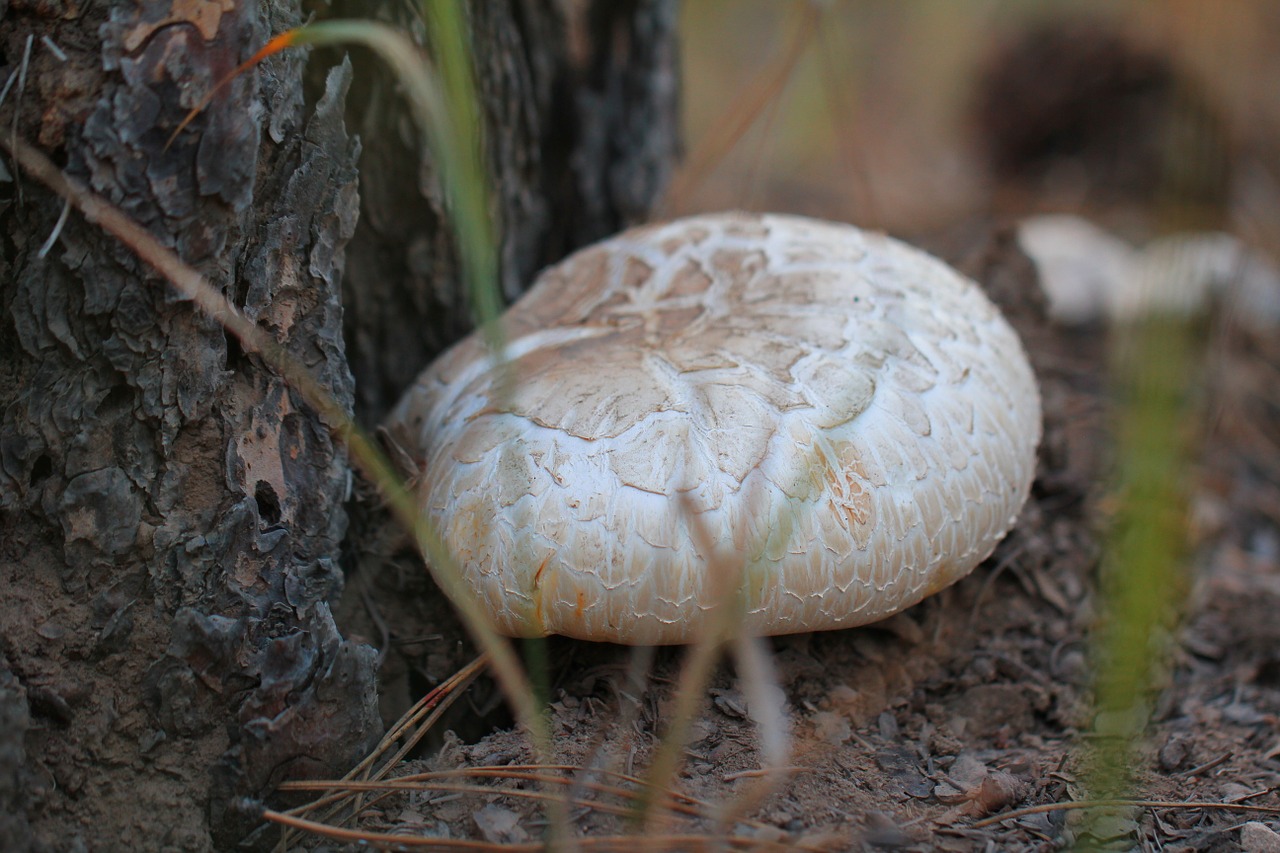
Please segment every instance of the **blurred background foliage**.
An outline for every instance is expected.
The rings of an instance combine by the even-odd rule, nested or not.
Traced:
[[[1280,4],[1259,0],[1206,3],[1189,0],[992,0],[958,3],[936,0],[825,2],[762,0],[695,0],[682,6],[686,161],[667,195],[664,215],[725,208],[782,209],[906,233],[928,232],[970,217],[1059,210],[1085,213],[1138,240],[1169,227],[1222,227],[1246,219],[1252,241],[1274,244],[1280,228],[1276,169],[1280,102]],[[1172,149],[1189,145],[1208,206],[1185,224],[1156,213],[1158,199],[1167,197]]]

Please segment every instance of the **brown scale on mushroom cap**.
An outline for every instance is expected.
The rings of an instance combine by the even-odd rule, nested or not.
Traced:
[[[585,639],[637,644],[681,643],[696,637],[717,597],[708,566],[728,566],[741,573],[744,631],[779,634],[854,626],[884,618],[961,578],[986,557],[1012,526],[1030,488],[1040,433],[1040,403],[1034,377],[1016,334],[977,287],[938,260],[894,240],[847,226],[788,216],[720,214],[637,228],[579,252],[546,272],[504,316],[509,375],[504,397],[493,359],[476,335],[461,342],[426,370],[392,414],[392,433],[423,460],[420,505],[439,527],[475,594],[505,633],[530,637],[557,633]],[[701,553],[690,524],[699,524],[717,544],[717,555]]]

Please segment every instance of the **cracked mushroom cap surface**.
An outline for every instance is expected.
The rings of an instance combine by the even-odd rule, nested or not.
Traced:
[[[435,522],[473,590],[503,632],[518,636],[561,635],[629,644],[679,643],[694,640],[721,599],[741,607],[741,629],[760,636],[850,627],[885,618],[962,578],[987,556],[1012,527],[1031,487],[1040,432],[1040,403],[1034,376],[1017,335],[977,286],[940,261],[893,239],[849,226],[790,216],[729,213],[636,228],[578,252],[545,272],[504,315],[505,367],[474,334],[448,351],[422,374],[390,417],[391,433],[422,462],[419,505]]]

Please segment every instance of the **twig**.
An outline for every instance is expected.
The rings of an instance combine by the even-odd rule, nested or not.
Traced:
[[[390,650],[392,633],[381,613],[369,590],[368,576],[362,574],[359,580],[359,591],[361,600],[371,620],[379,632],[381,641],[375,668],[380,670]]]
[[[721,777],[722,781],[728,783],[745,778],[756,778],[776,773],[795,774],[806,772],[810,772],[812,768],[796,765],[788,765],[786,766],[770,767],[746,770],[728,774]]]
[[[1045,804],[1018,809],[988,817],[971,824],[971,828],[982,828],[1006,821],[1031,815],[1059,811],[1098,808],[1200,809],[1207,809],[1274,814],[1280,814],[1280,805],[1270,806],[1200,801],[1173,801],[1126,799],[1104,799]]]
[[[17,83],[11,129],[11,145],[16,147],[19,141],[18,132],[20,109],[25,89],[34,35],[29,33],[25,41],[23,55],[18,69],[16,73]],[[18,175],[14,175],[19,205],[24,203],[23,187]]]
[[[409,751],[413,749],[441,716],[483,670],[487,659],[482,655],[429,692],[398,720],[370,753],[346,774],[341,782],[334,783],[335,788],[346,785],[346,789],[331,792],[301,806],[289,810],[290,815],[304,815],[329,806],[320,819],[327,821],[334,819],[340,807],[350,800],[348,819],[352,819],[388,794],[373,798],[370,802],[362,802],[360,792],[349,785],[353,780],[366,781],[383,779]],[[404,736],[406,740],[397,753],[374,771],[374,766]],[[290,829],[286,828],[278,848],[287,848]],[[288,782],[280,785],[280,790],[288,790]]]
[[[37,253],[37,257],[41,259],[45,258],[52,249],[66,223],[71,207],[71,202],[68,200],[64,200],[64,205],[61,213],[46,240],[41,246]]]
[[[54,57],[60,62],[66,62],[68,57],[64,51],[47,35],[41,35],[41,41]]]
[[[488,785],[444,781],[404,782],[401,778],[380,782],[349,781],[338,783],[313,783],[291,784],[287,790],[316,790],[330,787],[346,793],[377,792],[385,795],[409,792],[449,792],[463,795],[472,794],[490,797],[499,796],[548,802],[561,797],[548,789],[498,788]],[[582,796],[563,799],[568,804],[588,807],[599,812],[616,816],[624,816],[631,813],[631,807],[599,802]],[[502,778],[543,783],[549,782],[566,785],[572,780],[548,777],[544,774],[513,773]],[[634,796],[634,792],[607,786],[587,785],[586,790],[597,793]],[[696,812],[684,816],[689,817],[700,817]]]
[[[482,841],[415,836],[387,833],[365,832],[334,827],[271,810],[264,810],[261,816],[266,820],[332,839],[392,849],[415,848],[443,850],[472,850],[511,853],[539,853],[547,848],[543,841],[500,844]],[[634,836],[606,836],[575,839],[574,843],[581,849],[593,851],[634,851],[642,840],[666,851],[686,850],[692,851],[736,849],[791,851],[796,850],[816,850],[820,848],[800,846],[791,841],[775,841],[737,836],[721,837],[687,834],[660,834],[641,838]]]
[[[383,781],[341,780],[304,780],[286,781],[280,785],[279,791],[333,791],[324,800],[336,801],[348,793],[363,791],[396,792],[420,790],[464,790],[449,786],[449,779],[482,779],[538,781],[568,789],[567,800],[595,806],[580,794],[580,790],[617,797],[624,800],[638,800],[642,790],[652,787],[647,782],[637,777],[601,768],[586,774],[604,776],[635,786],[631,788],[576,778],[584,771],[575,765],[552,764],[512,765],[472,767],[419,773]],[[716,808],[709,803],[673,790],[658,791],[667,798],[662,807],[689,819],[712,819]],[[544,797],[543,793],[515,792],[510,789],[488,788],[469,788],[468,791],[502,795]],[[744,819],[738,823],[758,829],[770,826],[760,821]],[[308,807],[289,809],[288,814],[303,815]]]
[[[1198,775],[1225,763],[1233,757],[1233,753],[1229,751],[1205,763],[1184,771],[1173,774],[1174,777],[1188,777]]]

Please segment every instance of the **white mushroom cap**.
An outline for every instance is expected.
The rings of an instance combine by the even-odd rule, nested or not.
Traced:
[[[473,590],[505,633],[522,636],[556,635],[633,644],[679,643],[695,638],[717,600],[709,565],[740,568],[746,632],[780,634],[853,626],[887,617],[965,576],[1010,529],[1030,489],[1040,431],[1040,404],[1034,376],[1015,333],[977,286],[939,261],[894,240],[847,226],[788,216],[721,214],[638,228],[583,250],[548,270],[503,317],[509,373],[505,399],[496,362],[473,334],[426,370],[393,413],[392,429],[424,461],[420,505],[439,527]],[[701,553],[693,523],[717,541],[717,555]]]
[[[1280,273],[1266,258],[1231,235],[1216,232],[1172,234],[1153,241],[1140,251],[1083,218],[1065,214],[1047,214],[1027,218],[1018,225],[1019,244],[1036,265],[1048,301],[1050,317],[1069,326],[1102,320],[1123,324],[1154,316],[1191,317],[1206,310],[1214,296],[1222,301],[1235,319],[1257,329],[1280,323]]]
[[[1050,316],[1063,324],[1076,325],[1097,321],[1112,314],[1111,302],[1128,281],[1134,278],[1140,254],[1122,240],[1081,217],[1065,214],[1044,214],[1024,219],[1018,226],[1019,245],[1037,267],[1042,288],[1048,300]]]
[[[1218,299],[1235,318],[1254,328],[1264,328],[1280,321],[1280,274],[1268,260],[1231,235],[1219,232],[1172,234],[1153,241],[1147,245],[1131,281],[1133,286],[1118,288],[1112,300],[1112,319],[1123,322],[1154,314],[1189,317],[1205,310],[1211,299]]]

